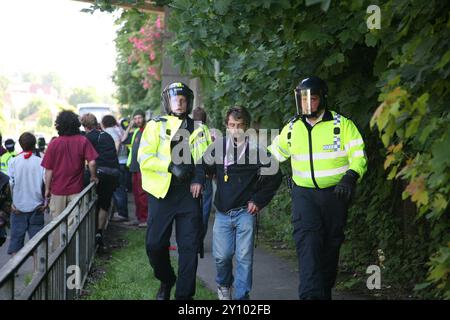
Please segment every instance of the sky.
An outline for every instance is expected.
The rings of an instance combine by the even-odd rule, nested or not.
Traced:
[[[91,4],[70,0],[0,0],[0,74],[10,75],[16,72],[28,72],[40,74],[55,72],[59,74],[63,80],[65,86],[72,87],[94,86],[99,91],[112,91],[114,87],[111,78],[115,65],[116,54],[114,40],[117,27],[113,24],[117,14],[112,14],[96,12],[93,15],[79,11],[84,8],[88,8]]]

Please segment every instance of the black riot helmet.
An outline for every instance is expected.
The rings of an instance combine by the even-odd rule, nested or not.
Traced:
[[[4,143],[4,145],[7,150],[7,151],[12,152],[15,150],[15,141],[12,139],[6,139]]]
[[[295,90],[295,96],[297,112],[298,115],[303,115],[307,117],[316,117],[323,110],[327,108],[328,87],[325,81],[320,78],[315,76],[311,76],[302,80]],[[320,102],[317,110],[312,112],[311,105],[311,98],[314,94],[320,97]]]
[[[191,113],[192,109],[194,95],[192,90],[188,86],[181,82],[176,82],[167,86],[163,91],[161,95],[161,100],[165,110],[167,114],[172,115],[183,118],[187,115]],[[186,111],[183,113],[176,113],[172,112],[171,105],[176,102],[176,97],[181,95],[185,97],[187,101]]]
[[[46,145],[46,141],[44,137],[39,137],[37,141],[38,150],[42,152],[45,150]]]

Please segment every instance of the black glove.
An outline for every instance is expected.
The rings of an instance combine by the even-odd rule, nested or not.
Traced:
[[[346,173],[341,179],[339,183],[335,186],[334,192],[339,200],[343,200],[350,201],[352,198],[354,194],[356,186],[356,183],[359,177],[358,173],[350,169]]]
[[[190,180],[191,178],[192,169],[190,165],[184,164],[175,164],[171,162],[169,165],[168,170],[181,182],[186,182]]]
[[[6,241],[6,237],[4,237],[0,236],[0,248]]]

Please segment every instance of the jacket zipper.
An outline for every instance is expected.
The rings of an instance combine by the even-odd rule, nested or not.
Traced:
[[[314,170],[313,160],[312,143],[312,131],[314,127],[307,127],[308,131],[309,147],[310,166],[312,180],[314,184],[317,189],[320,189],[315,179]]]

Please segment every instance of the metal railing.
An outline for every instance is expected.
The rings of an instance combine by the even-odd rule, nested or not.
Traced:
[[[0,300],[32,299],[37,300],[69,300],[79,297],[94,259],[96,247],[95,239],[96,225],[96,203],[97,197],[95,183],[91,183],[66,207],[62,213],[48,224],[38,233],[13,257],[0,269]],[[30,268],[29,260],[33,260],[31,272],[20,272],[25,268]],[[54,243],[59,243],[58,247],[52,248]]]

